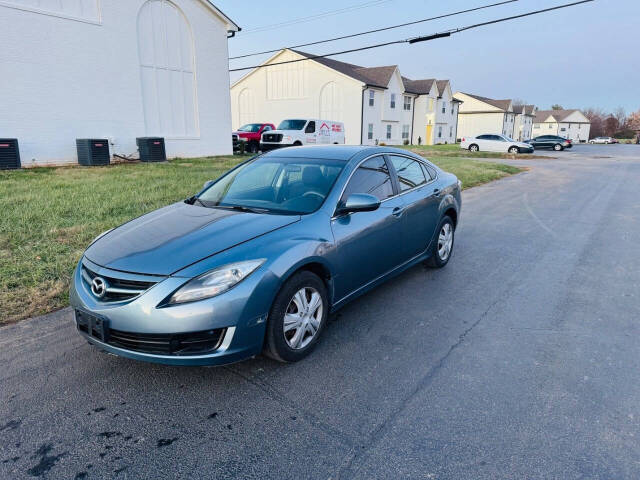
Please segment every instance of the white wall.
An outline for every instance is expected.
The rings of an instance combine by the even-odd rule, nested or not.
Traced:
[[[437,107],[435,112],[436,124],[434,128],[434,137],[433,141],[435,144],[456,143],[456,132],[459,102],[452,102],[453,96],[449,87],[441,94],[437,102]],[[443,132],[440,137],[440,130]]]
[[[0,131],[3,137],[19,138],[22,165],[77,162],[75,138],[111,138],[116,142],[111,148],[111,153],[130,154],[136,151],[135,137],[162,133],[147,130],[142,99],[141,70],[138,49],[138,13],[145,2],[141,0],[81,1],[100,10],[60,11],[58,7],[43,11],[11,7],[8,0],[0,1],[0,72],[2,83],[2,114],[0,118]],[[196,128],[188,138],[166,138],[167,156],[199,156],[231,153],[231,125],[226,25],[200,1],[174,0],[188,21],[192,32],[195,63]],[[32,2],[25,0],[12,0],[12,4],[22,7]],[[78,11],[86,13],[78,19]]]
[[[231,89],[232,115],[234,130],[248,122],[269,122],[277,125],[283,120],[289,118],[317,118],[345,122],[345,143],[350,144],[360,144],[362,84],[314,61],[303,61],[295,63],[266,67],[255,70],[233,85]],[[302,57],[294,52],[286,51],[271,58],[271,64]],[[328,114],[332,111],[335,118],[323,118],[320,112]],[[375,103],[380,103],[381,96],[377,94]],[[243,105],[249,109],[249,113],[243,112]]]
[[[459,113],[458,120],[458,138],[477,136],[483,134],[501,134],[504,127],[504,114],[501,112],[496,112],[494,113],[479,113],[475,114],[471,113]]]

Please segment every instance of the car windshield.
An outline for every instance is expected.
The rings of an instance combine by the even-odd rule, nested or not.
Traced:
[[[292,214],[306,214],[314,212],[321,206],[344,165],[343,161],[320,159],[294,158],[263,157],[247,163],[231,171],[219,179],[195,199],[203,206],[213,208],[230,208],[250,210],[259,213]]]
[[[510,137],[509,137],[505,135],[503,135],[503,138],[507,139],[505,140],[511,142],[515,142],[515,140]]]
[[[239,128],[238,131],[255,133],[259,132],[261,125],[262,124],[246,124]]]
[[[283,120],[278,126],[278,130],[299,130],[303,129],[307,122],[306,120],[291,119],[287,120]]]

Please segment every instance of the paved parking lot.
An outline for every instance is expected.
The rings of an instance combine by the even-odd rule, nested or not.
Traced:
[[[530,171],[464,192],[463,213],[452,260],[444,270],[432,271],[418,266],[346,307],[334,319],[314,355],[297,365],[282,365],[260,358],[223,368],[173,368],[139,363],[99,353],[75,334],[69,310],[0,329],[0,478],[342,478],[493,479],[497,478],[640,479],[640,176],[640,146],[580,146],[549,159],[515,162],[531,167]]]

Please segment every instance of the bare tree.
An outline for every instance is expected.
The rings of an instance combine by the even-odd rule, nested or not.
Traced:
[[[627,123],[628,119],[625,111],[623,107],[618,107],[613,113],[613,115],[616,119],[618,123],[619,127],[618,126],[619,130],[624,130],[628,127]]]
[[[605,133],[605,127],[604,123],[606,116],[607,116],[603,110],[599,108],[590,107],[582,110],[584,114],[589,120],[591,124],[590,130],[590,134],[591,138],[599,136],[603,136]]]
[[[520,98],[516,98],[512,100],[512,103],[514,107],[519,106],[523,106],[527,104],[526,100],[524,100]]]

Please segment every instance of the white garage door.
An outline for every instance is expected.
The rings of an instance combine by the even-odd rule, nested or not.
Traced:
[[[186,18],[176,6],[167,0],[150,0],[143,5],[138,20],[138,37],[144,113],[147,135],[158,135],[170,138],[193,137],[198,136],[194,67],[195,63],[192,34]]]

